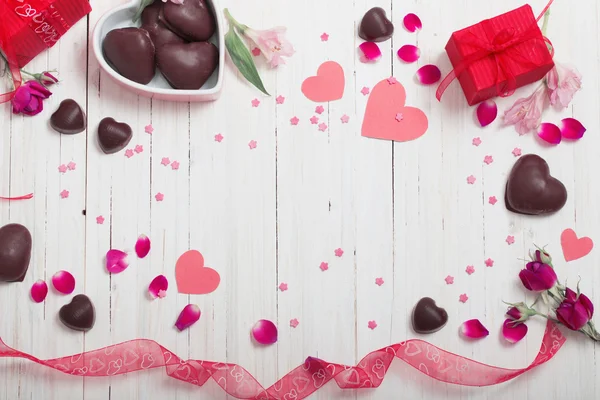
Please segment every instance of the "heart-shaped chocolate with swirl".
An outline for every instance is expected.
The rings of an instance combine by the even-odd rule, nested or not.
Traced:
[[[533,154],[529,154],[521,157],[515,164],[509,176],[506,187],[505,200],[506,208],[510,211],[521,214],[530,215],[539,215],[551,213],[558,211],[566,204],[567,198],[567,192],[565,186],[558,180],[550,175],[549,167],[546,161],[542,158]]]
[[[59,107],[56,112],[53,113],[50,120],[50,124],[53,129],[60,133],[70,135],[79,133],[84,131],[86,127],[86,119],[85,114],[77,102],[71,99],[66,99],[60,103]]]
[[[418,302],[413,310],[412,317],[412,322],[413,328],[416,333],[427,334],[436,332],[443,328],[446,324],[448,320],[448,315],[445,309],[438,307],[433,299],[425,297]]]
[[[195,42],[197,43],[175,44],[166,44],[159,49],[157,55],[157,63],[158,67],[170,85],[176,89],[191,90],[195,90],[200,89],[209,78],[218,66],[219,53],[217,48],[212,43],[206,42]]]
[[[81,294],[75,296],[70,303],[63,306],[59,312],[59,318],[63,324],[69,328],[74,330],[86,332],[92,329],[95,323],[95,309],[93,304],[89,298],[85,295]]]
[[[132,129],[127,123],[120,123],[109,117],[102,119],[98,128],[98,138],[99,144],[103,152],[107,154],[113,154],[125,148],[129,143],[132,137]]]
[[[165,3],[163,7],[161,17],[169,28],[187,41],[195,42],[206,41],[212,37],[216,29],[216,22],[211,9],[207,4],[205,0],[186,0],[181,4],[176,4],[170,1]]]
[[[0,228],[0,282],[23,282],[28,269],[31,257],[32,243],[32,238],[28,229],[22,225],[18,224],[9,224]]]
[[[374,7],[365,14],[361,22],[359,30],[359,36],[366,41],[375,42],[382,42],[391,38],[394,32],[394,24],[387,18],[385,10],[379,7]]]

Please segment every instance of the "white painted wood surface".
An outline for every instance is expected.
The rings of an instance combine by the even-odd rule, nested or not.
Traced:
[[[172,104],[137,97],[113,84],[100,70],[87,44],[92,28],[104,12],[119,4],[119,0],[94,0],[92,14],[73,28],[54,48],[34,59],[27,70],[59,69],[62,80],[41,115],[33,118],[11,115],[9,105],[0,108],[0,195],[36,194],[32,201],[0,203],[0,223],[17,222],[27,225],[35,238],[31,266],[24,284],[0,285],[0,336],[9,345],[44,358],[67,355],[139,337],[152,338],[181,356],[239,363],[268,386],[310,356],[353,365],[367,352],[415,336],[408,322],[413,305],[422,296],[431,296],[447,309],[451,320],[442,331],[424,338],[446,349],[491,364],[514,368],[528,366],[537,352],[545,323],[531,322],[526,340],[511,347],[500,336],[506,301],[528,300],[516,277],[529,247],[547,244],[554,255],[559,276],[573,283],[582,276],[581,289],[600,304],[600,252],[568,264],[560,261],[559,234],[568,227],[600,241],[600,186],[597,182],[600,117],[599,11],[596,0],[554,1],[548,34],[555,46],[557,60],[576,65],[584,76],[584,88],[565,112],[547,111],[544,120],[555,122],[572,115],[588,126],[584,140],[549,148],[541,145],[532,134],[521,136],[497,122],[485,129],[478,128],[457,83],[448,90],[441,105],[434,99],[434,87],[419,86],[412,78],[418,66],[436,62],[446,73],[450,66],[443,48],[452,31],[522,5],[522,0],[411,0],[303,0],[222,1],[238,19],[256,28],[286,25],[297,52],[287,65],[275,70],[259,67],[272,97],[263,97],[227,66],[225,88],[219,102],[202,104]],[[548,364],[510,383],[488,388],[466,388],[437,383],[396,360],[380,389],[352,392],[330,384],[312,397],[316,399],[600,399],[597,346],[571,333],[563,350]],[[81,379],[61,375],[28,362],[0,360],[0,399],[223,399],[228,397],[213,382],[200,389],[170,379],[160,370],[107,379]],[[408,103],[424,109],[430,120],[429,132],[417,141],[396,144],[360,137],[360,127],[367,100],[359,91],[393,74],[407,89]],[[514,162],[513,147],[542,155],[570,192],[566,207],[555,215],[537,218],[507,213],[502,200],[506,176]],[[44,304],[36,305],[29,298],[29,288],[36,279],[48,279],[61,268],[71,271],[77,279],[76,291],[88,294],[96,304],[97,324],[87,335],[68,331],[57,320],[57,311],[69,298],[51,292]],[[345,68],[347,81],[344,99],[328,104],[320,117],[330,127],[323,133],[309,122],[316,105],[302,96],[299,85],[325,60],[335,60]],[[219,270],[223,281],[216,292],[202,297],[176,294],[173,268],[177,257],[189,248],[203,252],[207,265]],[[358,62],[356,25],[366,10],[374,6],[384,7],[397,27],[393,40],[382,44],[383,57],[375,66]],[[128,160],[123,154],[103,155],[96,144],[96,124],[106,115],[129,123],[135,131],[130,147],[141,144],[145,150]],[[85,105],[90,126],[85,134],[62,136],[50,130],[47,120],[62,99],[70,97]],[[154,244],[148,259],[135,260],[127,271],[111,278],[103,268],[103,256],[110,247],[131,249],[139,233],[149,234]],[[261,317],[277,321],[281,333],[278,344],[264,348],[253,346],[248,329]],[[203,313],[200,322],[182,334],[171,328],[180,310],[188,302],[198,303]],[[462,321],[478,317],[492,332],[487,339],[473,343],[460,338],[457,331]],[[165,300],[151,302],[144,295],[149,281],[160,272],[168,275],[172,286]],[[407,42],[420,46],[422,55],[417,65],[405,65],[396,58],[395,51]],[[402,17],[412,11],[421,17],[425,29],[417,35],[402,30]],[[160,164],[162,156],[181,162],[177,172]],[[510,99],[498,99],[500,110],[533,88],[527,87]],[[56,167],[73,160],[77,169],[61,175]],[[534,10],[542,10],[546,0],[530,0]],[[288,282],[289,291],[277,291],[279,282]],[[510,233],[517,241],[509,247],[504,240]],[[156,130],[151,136],[143,128],[151,122]],[[468,277],[465,266],[474,265],[477,272]],[[496,262],[491,269],[483,265],[488,256]],[[457,300],[462,292],[470,297],[465,305]],[[293,317],[301,322],[295,330],[288,325]],[[442,280],[449,274],[456,278],[452,286]],[[366,327],[369,319],[378,322],[375,331]],[[492,165],[483,164],[484,155],[493,155]],[[285,104],[276,105],[275,96],[286,96]],[[466,177],[473,174],[478,181],[467,186]],[[157,192],[165,193],[164,202],[154,201]],[[250,106],[254,97],[262,101],[258,109]],[[344,249],[343,258],[333,256],[337,247]],[[478,148],[470,143],[475,136],[483,141]],[[497,196],[498,204],[488,205],[488,196]],[[329,271],[321,272],[320,262],[329,262]],[[293,115],[301,119],[297,127],[289,123]],[[68,199],[60,199],[62,189],[71,191]],[[348,125],[340,122],[342,114],[351,116]],[[257,140],[257,149],[249,150],[248,141]],[[225,136],[221,144],[213,139],[218,132]],[[322,32],[330,34],[329,42],[319,40]],[[96,224],[98,214],[107,218],[103,225]],[[374,284],[378,276],[386,281],[381,287]]]

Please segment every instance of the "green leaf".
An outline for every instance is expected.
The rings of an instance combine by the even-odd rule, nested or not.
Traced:
[[[270,96],[270,95],[265,88],[258,72],[251,54],[247,47],[244,44],[239,36],[231,26],[225,37],[225,44],[229,54],[233,62],[237,68],[245,78],[263,93]]]

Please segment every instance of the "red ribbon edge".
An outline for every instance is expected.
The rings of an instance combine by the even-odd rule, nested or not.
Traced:
[[[8,200],[12,201],[17,200],[25,200],[32,199],[33,197],[33,193],[30,193],[25,195],[16,197],[4,197],[0,196],[0,200]],[[1,100],[0,102],[1,104]]]

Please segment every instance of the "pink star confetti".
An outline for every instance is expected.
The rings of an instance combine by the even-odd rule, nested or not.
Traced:
[[[257,107],[260,105],[260,101],[256,98],[251,101],[252,107],[256,108]]]
[[[324,111],[324,107],[320,105],[315,108],[315,112],[318,114],[322,114]]]
[[[345,124],[349,122],[350,117],[348,115],[344,114],[340,119],[341,119],[341,122]]]
[[[338,248],[334,250],[334,253],[336,257],[342,257],[342,256],[344,253],[344,251],[340,248]]]
[[[66,173],[68,168],[65,164],[61,164],[58,168],[59,172],[62,173]]]
[[[154,132],[154,128],[153,128],[152,124],[148,124],[150,125],[145,126],[145,132],[149,134],[152,134]]]
[[[313,115],[310,119],[311,124],[315,125],[316,124],[318,123],[319,119],[318,117],[314,116]]]
[[[62,190],[60,193],[61,198],[64,199],[68,198],[70,193],[68,190]]]
[[[393,77],[388,78],[387,80],[390,86],[391,85],[398,83],[397,79],[396,78],[392,76]]]
[[[158,298],[162,298],[161,299],[166,297],[167,293],[165,290],[161,289],[162,290],[159,290],[157,294]]]
[[[397,122],[401,122],[404,118],[402,113],[397,113],[395,117],[395,118]]]
[[[329,37],[329,36],[327,33],[323,33],[320,37],[321,41],[324,42],[328,41]]]
[[[519,148],[517,147],[513,149],[512,154],[516,157],[517,157],[521,156],[522,152],[523,151]]]
[[[299,323],[298,319],[294,318],[290,320],[290,327],[295,328],[299,325]]]
[[[479,137],[475,137],[472,141],[473,146],[479,146],[482,142],[480,138]]]
[[[173,161],[171,165],[173,171],[174,170],[178,170],[180,166],[180,163],[177,161]]]
[[[281,95],[280,95],[278,96],[277,96],[276,100],[276,104],[280,105],[285,103],[285,97]]]
[[[463,303],[466,303],[468,299],[468,298],[467,294],[464,293],[459,296],[459,301]]]
[[[324,132],[327,130],[327,125],[324,123],[322,123],[318,125],[319,131]]]
[[[102,224],[104,223],[105,219],[101,214],[100,216],[96,217],[96,223],[101,225]]]
[[[385,283],[384,282],[383,278],[380,277],[375,279],[375,283],[376,285],[381,286]]]
[[[327,271],[329,269],[328,264],[329,263],[323,262],[321,263],[319,268],[323,271]]]
[[[72,161],[67,164],[67,168],[72,171],[74,171],[76,168],[76,163],[75,163]]]
[[[134,149],[135,152],[139,154],[139,153],[143,152],[143,146],[141,145],[136,145]]]
[[[155,195],[155,197],[156,201],[160,202],[164,200],[164,194],[163,194],[159,192]]]
[[[468,275],[474,274],[475,270],[474,266],[470,265],[468,265],[465,270]]]
[[[486,155],[484,158],[484,163],[488,165],[490,165],[494,161],[492,156],[490,155]]]
[[[257,146],[257,142],[255,140],[251,140],[248,144],[248,145],[251,150],[256,148]]]
[[[299,119],[295,116],[290,119],[290,121],[291,125],[295,126],[298,125],[299,121]]]
[[[497,202],[497,198],[494,196],[490,196],[488,202],[490,203],[488,204],[495,205]]]
[[[256,57],[261,55],[261,50],[257,47],[256,47],[252,49],[252,55]]]
[[[287,290],[288,290],[288,284],[283,282],[279,285],[279,290],[283,292]]]
[[[471,185],[475,183],[476,181],[476,177],[472,175],[471,175],[466,179],[467,181],[467,183]]]
[[[367,95],[370,93],[370,89],[368,87],[364,87],[361,89],[361,93],[366,96]]]
[[[488,267],[493,267],[494,263],[494,260],[490,259],[492,258],[487,258],[489,259],[485,260],[485,265]]]
[[[368,321],[368,328],[372,330],[374,330],[377,326],[377,324],[375,320],[370,320],[372,321]]]
[[[220,134],[218,134],[214,136],[214,140],[219,143],[224,139],[224,136],[223,135],[219,133]]]
[[[167,157],[163,157],[161,161],[161,164],[164,166],[166,166],[170,164],[171,162],[169,158]]]
[[[510,235],[508,235],[506,239],[506,243],[509,245],[511,245],[515,243],[515,239],[514,236]]]
[[[125,156],[128,158],[129,158],[133,157],[134,153],[133,150],[129,149],[128,148],[125,152]]]
[[[446,283],[447,284],[449,285],[454,283],[454,277],[453,277],[449,275],[444,279]]]

